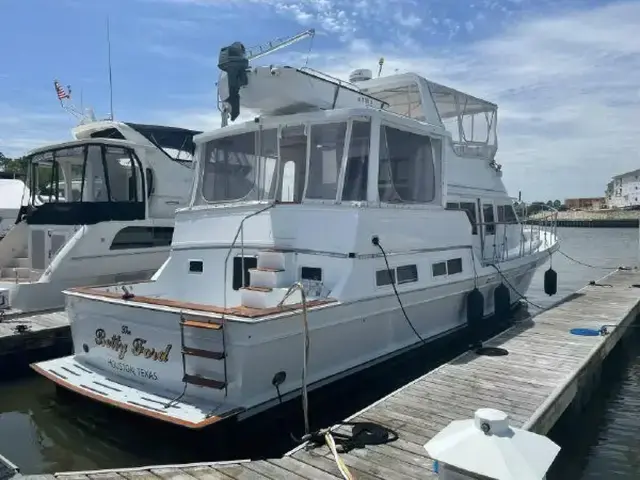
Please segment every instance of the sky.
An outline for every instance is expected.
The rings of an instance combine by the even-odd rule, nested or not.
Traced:
[[[307,39],[257,62],[309,66],[346,79],[353,68],[377,69],[378,57],[385,57],[383,75],[410,71],[498,104],[498,161],[503,167],[503,179],[512,197],[521,192],[526,201],[602,195],[611,176],[640,167],[640,1],[572,0],[181,0],[0,0],[4,20],[0,34],[0,152],[15,157],[36,146],[70,139],[76,120],[59,106],[52,80],[71,86],[74,103],[93,107],[100,119],[109,114],[107,16],[110,24],[114,116],[118,120],[171,125],[206,130],[220,126],[216,103],[217,59],[220,48],[238,40],[251,47],[314,27],[317,33],[312,43]]]

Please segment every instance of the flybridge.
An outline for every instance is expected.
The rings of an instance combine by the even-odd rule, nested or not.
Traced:
[[[493,103],[428,80],[414,73],[397,74],[373,79],[370,69],[359,69],[353,72],[348,82],[307,67],[297,68],[286,66],[266,66],[250,67],[249,62],[312,35],[311,30],[279,42],[270,42],[271,47],[261,48],[258,54],[248,52],[240,41],[221,49],[218,66],[222,71],[218,84],[219,106],[222,116],[222,126],[226,126],[229,119],[233,121],[239,116],[241,106],[263,115],[284,115],[322,110],[363,107],[382,109],[423,122],[444,127],[451,134],[454,150],[461,157],[487,158],[493,165],[497,147],[497,106]]]

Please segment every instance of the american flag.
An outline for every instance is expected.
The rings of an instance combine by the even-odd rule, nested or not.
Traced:
[[[66,98],[67,99],[71,98],[70,97],[70,89],[69,85],[67,88],[69,91],[69,93],[67,93],[57,80],[54,80],[54,86],[56,90],[58,98],[61,101]]]

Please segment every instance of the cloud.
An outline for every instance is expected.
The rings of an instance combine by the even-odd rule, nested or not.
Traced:
[[[73,122],[66,113],[62,112],[57,114],[46,113],[38,110],[30,111],[22,111],[5,104],[0,103],[0,152],[9,157],[17,157],[23,155],[29,150],[51,143],[72,140],[70,130],[73,126]],[[66,130],[67,134],[66,138],[60,134]]]
[[[194,26],[183,21],[200,23],[203,36],[211,31],[201,19],[214,18],[217,11],[230,17],[227,28],[252,38],[286,36],[299,28],[316,27],[318,31],[308,65],[344,79],[354,67],[377,70],[378,57],[386,57],[383,74],[411,71],[498,104],[499,162],[503,164],[504,180],[513,196],[521,189],[526,200],[601,195],[610,176],[639,167],[637,120],[640,109],[640,43],[635,40],[640,18],[640,2],[610,2],[596,7],[577,0],[476,0],[465,7],[447,0],[230,0],[144,0],[156,10],[149,28],[166,29],[166,43],[136,43],[154,66],[148,75],[160,82],[163,68],[174,74],[178,62],[180,73],[170,79],[185,95],[163,96],[161,102],[142,104],[132,97],[127,108],[143,121],[207,129],[220,125],[213,88],[216,77],[218,37],[210,36],[203,42],[182,34],[175,43],[171,28],[177,32]],[[0,119],[13,114],[21,123],[0,124],[0,150],[13,149],[51,137],[59,141],[67,138],[71,123],[62,112],[58,121],[35,121],[14,107],[9,113],[0,104]],[[300,43],[269,56],[259,63],[281,63],[300,66],[306,63],[308,43]]]
[[[632,41],[640,19],[640,4],[634,2],[613,4],[589,10],[565,11],[561,15],[543,16],[518,22],[497,35],[456,48],[422,48],[422,55],[409,55],[398,47],[380,51],[372,41],[362,38],[351,41],[350,48],[326,52],[314,59],[313,66],[345,79],[352,68],[370,67],[374,71],[380,53],[387,57],[384,73],[415,71],[433,80],[495,102],[499,105],[499,144],[498,161],[503,164],[504,180],[514,196],[520,189],[528,200],[601,194],[611,175],[637,168],[640,161],[637,146],[637,121],[640,104],[640,43]]]

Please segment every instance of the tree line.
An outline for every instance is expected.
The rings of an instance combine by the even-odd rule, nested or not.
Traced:
[[[16,158],[11,158],[6,156],[0,151],[0,169],[5,175],[3,176],[14,176],[18,178],[22,177],[22,178],[26,177],[28,167],[28,163],[26,158],[22,157]]]

